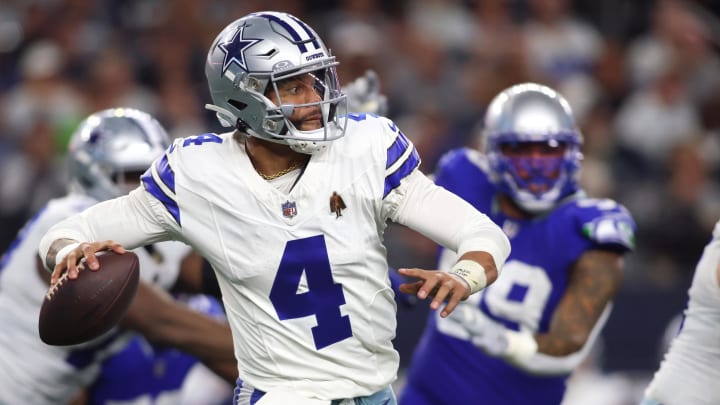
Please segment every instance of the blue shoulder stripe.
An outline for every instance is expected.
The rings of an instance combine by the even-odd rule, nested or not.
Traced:
[[[409,142],[402,132],[399,132],[398,136],[393,143],[387,150],[386,169],[390,167],[397,162],[400,157],[404,154],[409,146]]]
[[[399,186],[401,182],[401,180],[408,176],[413,170],[419,166],[420,162],[420,158],[417,150],[413,147],[411,152],[409,155],[399,168],[392,173],[386,176],[383,197],[384,199],[391,191]]]
[[[163,157],[159,159],[141,176],[141,180],[146,190],[161,202],[179,225],[181,225],[179,206],[175,200],[175,188],[174,173],[167,160],[167,155],[163,155]]]
[[[156,168],[162,182],[175,194],[175,186],[174,173],[168,162],[167,154],[164,154],[161,159],[157,160],[156,164]]]

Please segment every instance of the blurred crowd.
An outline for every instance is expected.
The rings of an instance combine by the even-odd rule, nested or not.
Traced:
[[[84,115],[113,106],[137,107],[158,117],[174,137],[221,130],[213,115],[202,107],[209,101],[204,75],[205,55],[215,34],[231,20],[252,11],[271,9],[291,12],[314,26],[340,60],[339,75],[344,84],[372,68],[378,73],[390,107],[388,114],[417,146],[423,158],[421,169],[430,174],[440,156],[451,147],[475,145],[485,106],[497,92],[519,81],[534,81],[553,86],[570,100],[585,138],[582,183],[591,197],[611,197],[625,204],[638,222],[637,249],[631,256],[625,283],[660,290],[686,290],[695,264],[720,214],[720,6],[716,1],[646,0],[629,1],[553,0],[286,0],[4,0],[0,6],[0,222],[0,249],[5,250],[29,215],[51,198],[65,193],[65,175],[62,163],[68,137]],[[410,232],[391,227],[387,233],[391,265],[434,267],[435,245]]]

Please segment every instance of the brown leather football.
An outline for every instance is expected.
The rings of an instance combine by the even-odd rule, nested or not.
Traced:
[[[62,346],[82,343],[93,339],[112,329],[124,316],[136,293],[139,281],[139,264],[137,256],[129,251],[123,254],[119,254],[112,251],[97,252],[100,270],[81,269],[77,279],[72,280],[67,278],[67,273],[63,274],[58,282],[49,288],[42,305],[39,317],[39,332],[41,340],[50,345]]]

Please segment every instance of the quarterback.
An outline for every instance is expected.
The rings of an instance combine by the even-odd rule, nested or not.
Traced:
[[[446,318],[462,299],[494,282],[510,250],[509,240],[489,218],[458,197],[432,183],[419,170],[420,158],[412,143],[390,119],[367,114],[349,114],[334,71],[337,62],[314,31],[298,18],[285,13],[259,12],[240,18],[222,30],[210,48],[205,66],[213,104],[208,106],[231,131],[223,134],[208,133],[176,140],[142,177],[142,186],[125,196],[95,206],[53,227],[44,237],[38,250],[55,280],[66,270],[71,280],[77,277],[77,261],[84,256],[91,269],[98,269],[94,252],[104,249],[122,250],[159,241],[176,240],[187,243],[211,263],[217,276],[233,336],[239,376],[235,393],[235,403],[343,403],[392,404],[396,402],[390,383],[395,379],[399,360],[393,345],[396,306],[389,278],[383,232],[389,219],[425,234],[458,254],[458,261],[446,272],[418,269],[400,269],[401,274],[418,279],[402,286],[402,291],[433,300],[429,306]]]

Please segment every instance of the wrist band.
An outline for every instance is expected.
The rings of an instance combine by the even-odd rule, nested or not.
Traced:
[[[79,242],[75,242],[67,245],[60,249],[57,253],[55,257],[55,265],[56,265],[61,262],[60,261],[64,260],[67,255],[81,244]],[[51,273],[54,269],[50,269]]]
[[[448,272],[457,276],[464,280],[468,285],[470,289],[470,294],[476,293],[484,288],[487,284],[487,279],[484,267],[476,261],[464,259],[457,262]]]

